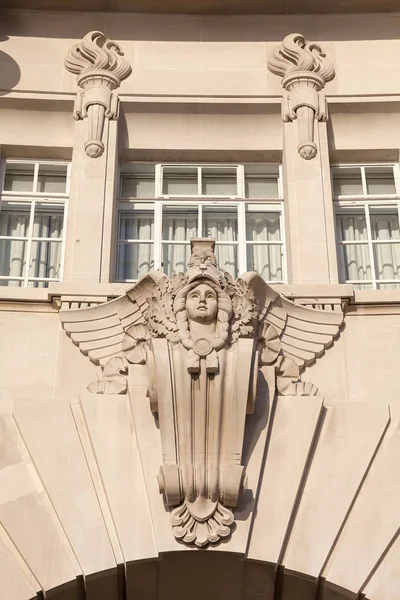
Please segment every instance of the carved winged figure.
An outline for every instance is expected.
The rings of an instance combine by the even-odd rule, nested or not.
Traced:
[[[245,469],[241,460],[246,415],[253,412],[257,394],[257,380],[261,367],[272,398],[275,393],[287,395],[315,395],[317,391],[314,385],[300,381],[301,371],[323,353],[338,334],[342,318],[341,313],[316,310],[297,305],[277,293],[256,273],[247,273],[234,282],[229,275],[218,270],[213,239],[194,239],[187,273],[175,275],[170,279],[158,272],[149,273],[121,297],[101,305],[74,311],[61,311],[60,316],[64,329],[81,351],[102,368],[104,378],[90,385],[89,390],[94,393],[129,393],[129,365],[142,365],[146,372],[151,410],[158,415],[162,442],[163,462],[158,476],[159,488],[170,510],[174,536],[184,542],[202,547],[230,535],[234,517],[232,512],[245,485]]]

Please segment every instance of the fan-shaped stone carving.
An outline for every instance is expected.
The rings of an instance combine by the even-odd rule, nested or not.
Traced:
[[[76,311],[61,311],[60,316],[64,329],[85,355],[103,367],[104,379],[89,385],[89,391],[96,393],[132,393],[138,368],[144,369],[151,409],[158,415],[164,460],[158,476],[159,488],[170,510],[174,536],[184,542],[202,547],[230,535],[239,496],[246,484],[245,470],[241,460],[246,415],[253,412],[257,394],[258,370],[263,365],[271,398],[276,394],[306,396],[316,395],[315,387],[300,381],[300,371],[323,353],[338,333],[342,318],[342,313],[327,313],[298,306],[272,290],[257,273],[247,273],[234,282],[229,275],[218,270],[212,239],[192,240],[192,254],[186,275],[180,274],[169,279],[159,273],[152,273],[143,278],[122,297],[100,306]]]

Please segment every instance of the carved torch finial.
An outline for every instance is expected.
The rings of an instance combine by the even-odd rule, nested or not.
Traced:
[[[283,121],[292,121],[297,119],[299,136],[298,152],[302,158],[309,160],[315,157],[317,153],[317,147],[314,141],[314,119],[321,120],[327,120],[328,116],[325,98],[321,92],[327,82],[334,78],[335,72],[333,67],[322,50],[317,44],[307,41],[303,35],[296,33],[286,36],[280,45],[275,48],[268,60],[268,67],[271,72],[282,77],[282,86],[288,93],[283,102]]]
[[[68,71],[78,75],[76,84],[83,90],[76,96],[74,111],[74,116],[76,120],[88,118],[89,127],[88,138],[85,144],[85,151],[91,158],[96,158],[102,155],[104,151],[104,145],[102,140],[105,118],[114,119],[118,118],[118,96],[114,91],[120,86],[121,82],[131,74],[131,67],[118,44],[108,38],[102,33],[98,31],[92,31],[85,35],[81,41],[70,49],[64,61],[65,67]]]

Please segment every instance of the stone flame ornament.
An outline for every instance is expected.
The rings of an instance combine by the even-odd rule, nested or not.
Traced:
[[[81,351],[103,368],[104,378],[90,385],[89,390],[96,394],[135,394],[135,379],[146,380],[151,409],[158,417],[162,446],[163,461],[158,476],[159,489],[171,514],[172,529],[176,538],[199,547],[218,542],[231,534],[235,508],[246,483],[245,467],[241,462],[246,416],[253,413],[256,402],[266,402],[267,398],[256,395],[260,368],[267,385],[270,399],[277,395],[311,396],[318,393],[314,385],[300,381],[300,372],[332,344],[343,318],[341,313],[320,311],[296,305],[271,289],[256,272],[246,273],[235,281],[217,267],[213,239],[196,239],[192,242],[192,253],[186,274],[178,274],[169,279],[159,272],[149,273],[119,298],[98,306],[72,311],[61,311],[60,316],[64,329]]]
[[[109,39],[102,33],[98,31],[93,31],[85,35],[79,44],[74,45],[69,51],[65,59],[65,69],[77,75],[77,84],[82,90],[76,97],[74,109],[74,118],[78,120],[88,118],[88,138],[85,144],[85,152],[92,158],[96,158],[102,155],[104,151],[103,134],[105,119],[118,119],[118,97],[115,91],[120,85],[131,73],[131,67],[117,43]]]
[[[326,100],[321,90],[325,87],[325,83],[333,79],[335,74],[332,64],[327,60],[325,55],[317,44],[308,41],[300,34],[295,33],[286,36],[280,45],[275,48],[268,60],[268,67],[271,72],[282,77],[282,86],[287,93],[283,98],[282,117],[285,122],[297,119],[299,140],[298,151],[301,157],[307,160],[314,158],[317,153],[317,146],[314,140],[314,120],[327,120],[328,114]]]

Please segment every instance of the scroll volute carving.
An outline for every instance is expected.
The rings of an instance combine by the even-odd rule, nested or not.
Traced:
[[[268,60],[268,67],[271,72],[282,77],[282,86],[287,93],[284,97],[282,109],[283,121],[292,121],[297,120],[299,141],[298,150],[301,157],[307,160],[314,158],[317,153],[317,146],[314,140],[314,120],[327,120],[328,116],[326,101],[322,91],[326,83],[334,78],[335,73],[332,65],[327,59],[321,48],[316,44],[308,41],[299,33],[287,35],[280,45],[275,48]]]
[[[131,66],[125,58],[119,45],[98,31],[93,31],[85,35],[81,41],[70,49],[65,59],[65,69],[77,75],[77,85],[83,90],[77,94],[74,109],[74,118],[78,120],[88,118],[88,138],[85,144],[85,152],[92,158],[96,158],[102,155],[104,151],[103,134],[105,119],[118,119],[118,97],[115,91],[120,85],[131,73]]]
[[[315,387],[300,380],[300,371],[322,354],[338,333],[342,315],[297,306],[273,290],[255,273],[247,273],[235,281],[217,268],[213,239],[192,240],[192,253],[186,273],[167,278],[158,272],[151,273],[143,278],[122,297],[105,304],[87,309],[59,312],[64,329],[82,351],[103,368],[104,378],[88,387],[94,393],[134,393],[135,385],[129,386],[131,365],[142,365],[146,372],[151,411],[158,414],[163,456],[158,478],[159,488],[171,513],[173,535],[185,543],[203,547],[229,536],[234,522],[234,510],[247,480],[241,457],[247,414],[253,414],[255,402],[267,402],[266,398],[256,396],[259,370],[263,370],[271,396],[282,394],[309,396],[318,392]]]

